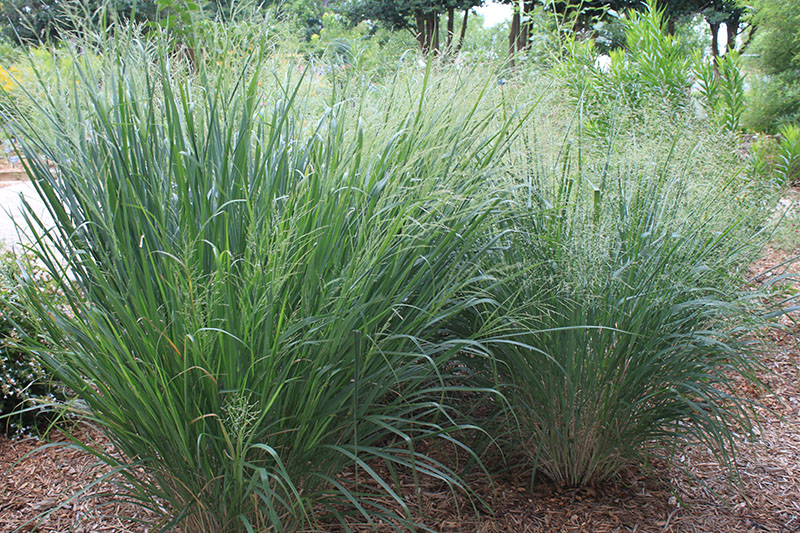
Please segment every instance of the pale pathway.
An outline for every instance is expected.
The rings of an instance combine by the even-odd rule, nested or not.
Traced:
[[[45,207],[30,182],[25,181],[0,182],[0,248],[17,248],[20,242],[30,242],[24,236],[20,238],[14,222],[24,225],[24,219],[21,213],[22,205],[21,195],[32,206],[37,215],[45,221],[48,225],[52,224],[52,220],[47,213]]]

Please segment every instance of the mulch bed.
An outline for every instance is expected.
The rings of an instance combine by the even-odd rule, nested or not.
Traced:
[[[22,531],[87,533],[92,532],[144,532],[148,529],[128,519],[118,518],[122,516],[147,520],[147,515],[140,509],[114,502],[103,505],[103,499],[69,499],[76,493],[104,476],[108,469],[100,465],[95,457],[83,451],[69,445],[70,441],[62,432],[53,431],[46,442],[54,446],[42,448],[43,442],[34,438],[15,440],[0,436],[0,531],[7,532],[18,530]],[[81,442],[102,444],[107,449],[108,440],[88,426],[79,425],[71,431]],[[110,485],[96,484],[90,491],[96,493],[109,489]],[[54,509],[44,520],[39,516]]]
[[[631,470],[613,483],[586,489],[567,489],[540,481],[530,488],[528,472],[508,471],[491,482],[476,475],[472,488],[494,511],[473,508],[441,483],[425,482],[421,488],[421,514],[427,527],[440,532],[626,532],[800,532],[800,350],[797,342],[800,326],[793,318],[783,318],[785,328],[771,333],[763,361],[765,369],[761,376],[774,394],[749,389],[745,391],[764,406],[758,409],[761,420],[758,438],[748,442],[744,435],[737,462],[741,481],[734,484],[706,449],[690,448],[679,450],[680,468],[658,468],[655,476]],[[72,448],[53,447],[31,454],[43,442],[32,439],[14,441],[0,436],[0,532],[12,531],[35,516],[67,500],[71,494],[97,479],[105,471],[91,455]],[[148,516],[139,510],[114,504],[97,507],[102,500],[69,502],[42,521],[36,530],[30,524],[21,531],[146,532]],[[752,274],[763,272],[793,255],[770,248],[752,268]],[[86,442],[107,442],[99,433],[81,425],[75,433]],[[113,515],[132,514],[145,523],[124,520]],[[49,442],[64,442],[64,436],[55,431]],[[354,531],[373,531],[369,526],[353,524]],[[408,502],[417,500],[409,489]],[[791,283],[799,289],[798,275]],[[785,267],[800,272],[800,265]]]
[[[0,155],[0,187],[6,186],[19,181],[27,181],[28,177],[21,164],[15,160],[11,160]]]

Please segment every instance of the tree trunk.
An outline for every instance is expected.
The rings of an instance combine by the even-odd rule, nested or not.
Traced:
[[[438,38],[435,38],[436,32],[438,32],[438,16],[432,13],[423,14],[421,11],[416,11],[415,14],[418,30],[418,40],[423,54],[426,55],[432,51],[438,51]]]
[[[671,36],[675,34],[675,21],[674,17],[670,16],[667,20],[667,34]]]
[[[416,38],[423,54],[427,54],[426,45],[426,36],[427,34],[425,20],[420,10],[416,11],[415,10],[416,33]]]
[[[529,50],[531,45],[530,38],[532,33],[533,21],[533,15],[535,8],[536,0],[525,0],[523,4],[523,9],[527,19],[524,23],[524,29],[523,31],[524,35],[522,51],[526,51]]]
[[[709,22],[710,29],[712,34],[711,53],[713,58],[719,57],[719,49],[718,36],[720,27],[720,23],[713,23]]]
[[[527,33],[528,27],[527,20],[525,20],[525,9],[527,2],[523,2],[520,6],[520,15],[519,13],[520,20],[519,25],[519,29],[516,42],[516,52],[518,53],[524,50],[528,37]]]
[[[454,34],[455,16],[455,7],[448,7],[447,35],[446,43],[446,47],[448,52],[452,50]]]
[[[515,63],[514,59],[517,49],[517,41],[519,37],[520,29],[520,12],[518,4],[515,3],[509,36],[509,51],[510,67],[514,68]]]
[[[464,12],[461,28],[460,34],[457,46],[455,52],[456,56],[459,53],[463,45],[467,28],[467,22],[469,13],[469,9],[465,9]]]
[[[727,49],[728,51],[736,49],[736,38],[739,34],[740,16],[739,14],[733,14],[730,19],[726,21],[727,39]]]
[[[719,51],[718,35],[719,31],[720,23],[712,23],[708,22],[712,33],[712,39],[711,50],[714,73],[715,79],[720,77],[718,65]]]

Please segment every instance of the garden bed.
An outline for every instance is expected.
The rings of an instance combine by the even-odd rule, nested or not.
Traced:
[[[530,490],[528,471],[510,471],[490,483],[475,475],[469,484],[495,511],[474,513],[464,499],[454,497],[446,485],[423,481],[420,493],[424,523],[433,530],[450,532],[623,531],[666,531],[787,532],[800,530],[800,353],[797,342],[800,326],[787,319],[785,330],[772,334],[763,361],[766,368],[761,377],[776,394],[768,395],[743,384],[744,392],[763,404],[758,442],[743,442],[737,462],[741,477],[740,489],[733,485],[708,452],[695,448],[678,450],[684,470],[661,470],[658,477],[631,469],[615,482],[585,489],[567,489],[548,483],[537,483]],[[43,442],[34,439],[12,440],[0,436],[0,470],[5,476],[0,497],[0,531],[11,531],[95,481],[104,471],[91,455],[72,448],[52,447],[33,453]],[[142,510],[116,504],[97,507],[98,500],[68,503],[41,523],[37,531],[148,531],[147,517]],[[753,274],[764,272],[785,261],[790,254],[770,247],[754,267]],[[87,442],[105,442],[104,437],[81,425],[75,435]],[[409,477],[409,493],[404,495],[409,502],[414,502],[413,483]],[[121,520],[119,514],[137,517],[144,523]],[[355,531],[373,531],[369,526],[353,524]],[[63,434],[53,433],[52,442],[65,442]]]
[[[28,180],[27,176],[25,172],[21,170],[15,170],[11,169],[9,170],[0,170],[0,186],[9,185],[17,182],[24,181]]]

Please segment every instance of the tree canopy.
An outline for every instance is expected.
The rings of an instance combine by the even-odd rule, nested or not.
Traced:
[[[423,52],[433,51],[438,53],[443,48],[459,48],[464,38],[469,10],[483,4],[483,0],[348,0],[338,8],[353,24],[367,20],[379,23],[391,29],[401,29],[411,31],[415,36]],[[455,11],[463,11],[460,35],[456,44],[455,38]],[[447,24],[444,44],[441,40],[440,18],[447,14]]]
[[[138,21],[153,20],[157,10],[156,0],[4,0],[0,5],[0,28],[5,36],[11,40],[21,43],[44,42],[58,40],[61,32],[74,28],[73,14],[93,19],[99,19],[110,12],[116,17],[125,20],[133,18]]]
[[[750,127],[757,130],[775,131],[782,125],[792,123],[800,123],[800,4],[795,0],[750,0],[754,9],[749,19],[753,26],[752,43],[748,51],[760,76],[753,79],[753,89],[746,119]]]
[[[99,25],[107,24],[115,20],[125,21],[133,19],[139,22],[157,21],[173,13],[197,12],[209,16],[231,17],[236,12],[237,0],[3,0],[0,4],[0,31],[10,40],[21,44],[58,41],[62,33],[74,29],[76,17],[84,23],[88,20]],[[306,29],[308,34],[320,31],[323,0],[259,0],[254,6],[263,9],[273,9],[295,20]]]

